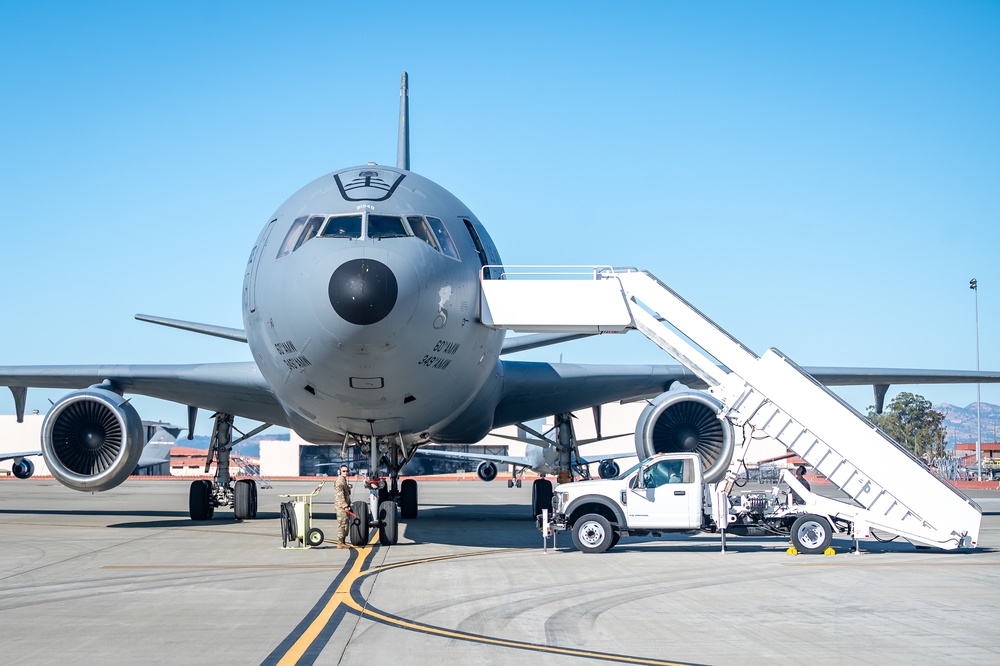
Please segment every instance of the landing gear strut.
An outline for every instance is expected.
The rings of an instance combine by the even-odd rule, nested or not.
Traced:
[[[258,510],[258,486],[254,479],[241,479],[233,483],[230,474],[230,453],[234,445],[270,427],[271,424],[264,424],[234,441],[232,437],[234,416],[229,414],[218,413],[213,416],[215,421],[213,432],[206,459],[205,472],[210,472],[213,461],[217,464],[215,480],[200,479],[192,482],[189,492],[189,515],[192,520],[203,521],[213,519],[215,507],[225,506],[233,508],[235,519],[239,521],[256,518]]]

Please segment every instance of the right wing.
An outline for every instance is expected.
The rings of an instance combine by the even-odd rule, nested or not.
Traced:
[[[216,412],[221,412],[276,425],[289,427],[288,419],[279,402],[253,362],[180,365],[100,365],[78,366],[0,366],[0,386],[9,386],[16,397],[26,388],[81,389],[107,381],[120,391],[156,398]],[[19,407],[19,419],[23,414],[23,401]]]

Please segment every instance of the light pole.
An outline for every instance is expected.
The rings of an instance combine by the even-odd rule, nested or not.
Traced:
[[[977,436],[976,449],[977,471],[977,480],[982,481],[981,435],[981,400],[980,395],[981,389],[981,385],[977,382]],[[976,332],[976,369],[978,374],[980,369],[979,354],[978,302],[978,284],[976,278],[970,280],[970,287],[975,293],[975,310]]]

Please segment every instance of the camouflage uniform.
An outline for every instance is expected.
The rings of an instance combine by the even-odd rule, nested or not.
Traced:
[[[338,521],[338,545],[346,543],[346,539],[349,531],[349,516],[347,512],[351,504],[352,486],[345,475],[338,475],[334,485],[335,505]]]

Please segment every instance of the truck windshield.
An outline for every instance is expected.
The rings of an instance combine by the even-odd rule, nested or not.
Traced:
[[[616,477],[615,478],[620,480],[625,478],[630,475],[637,470],[644,461],[640,461],[627,470],[623,472]]]

